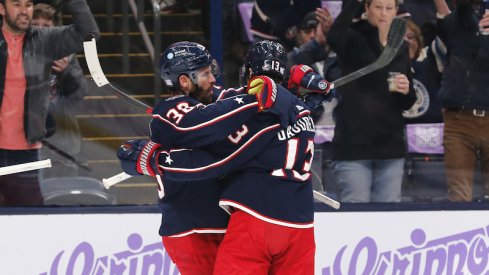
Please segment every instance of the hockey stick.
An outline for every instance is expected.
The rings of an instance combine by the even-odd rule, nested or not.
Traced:
[[[313,190],[313,194],[314,198],[315,199],[321,202],[326,204],[335,209],[339,209],[340,208],[340,204],[338,201],[334,200],[327,196],[315,190]]]
[[[99,61],[98,56],[95,39],[93,38],[89,41],[85,41],[84,44],[85,57],[91,76],[98,87],[103,87],[120,97],[129,101],[138,107],[143,108],[150,113],[152,108],[140,101],[132,97],[113,86],[107,79],[104,74]],[[109,178],[103,178],[102,181],[105,188],[107,189],[116,184],[132,177],[132,176],[124,172],[122,172]],[[314,190],[314,196],[317,200],[329,205],[335,209],[339,209],[340,203]]]
[[[340,78],[336,80],[331,83],[331,89],[339,87],[386,66],[394,59],[403,43],[406,30],[406,20],[399,18],[395,18],[392,22],[389,31],[388,36],[387,43],[384,49],[378,59],[372,63],[360,69]],[[307,95],[311,92],[302,88],[300,91],[301,96]]]
[[[85,41],[84,44],[85,58],[91,75],[97,86],[105,88],[120,97],[129,101],[140,108],[144,108],[148,113],[152,113],[152,108],[140,101],[132,97],[113,86],[107,79],[104,74],[99,61],[98,56],[95,39],[93,38],[89,41]],[[124,172],[118,174],[109,178],[103,178],[102,181],[105,188],[107,189],[116,184],[132,177],[132,176]],[[340,207],[340,203],[316,191],[314,191],[314,197],[318,200],[336,209]]]
[[[100,62],[98,56],[97,48],[95,38],[92,39],[83,43],[85,58],[89,70],[93,80],[98,87],[103,88],[123,99],[127,100],[136,106],[144,109],[148,113],[152,113],[152,108],[146,104],[136,99],[112,85],[107,79],[101,67]],[[105,188],[108,189],[112,186],[120,182],[132,177],[132,176],[123,172],[109,178],[103,178],[102,181]]]
[[[315,199],[335,209],[339,209],[341,204],[337,201],[315,190],[313,190],[313,194],[314,198]],[[108,189],[112,186],[120,182],[132,177],[132,176],[124,172],[123,172],[109,178],[104,178],[102,181],[105,188]]]
[[[43,139],[42,144],[52,151],[63,157],[73,163],[77,166],[87,171],[91,171],[91,169],[86,165],[80,162],[75,158],[61,149],[46,140],[44,140]]]
[[[117,96],[130,102],[138,107],[145,109],[146,113],[152,113],[152,108],[146,104],[136,99],[112,85],[107,79],[102,69],[99,61],[98,56],[95,38],[92,39],[83,43],[84,50],[85,54],[85,58],[91,75],[95,83],[98,87],[103,88],[116,95]]]
[[[20,164],[2,167],[0,167],[0,176],[17,173],[29,171],[39,169],[52,167],[50,159],[46,159],[46,160],[37,161]]]
[[[108,189],[112,186],[116,184],[132,177],[132,176],[124,172],[122,172],[109,178],[103,178],[102,181],[103,184],[106,189]]]

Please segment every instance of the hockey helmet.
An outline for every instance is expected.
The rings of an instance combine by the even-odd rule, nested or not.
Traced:
[[[247,53],[240,73],[241,85],[246,85],[249,75],[249,69],[251,69],[252,76],[265,75],[273,78],[274,80],[282,82],[285,78],[286,72],[287,57],[285,49],[280,43],[268,40],[263,40],[253,44]]]
[[[202,45],[198,43],[186,41],[174,43],[167,47],[161,56],[160,61],[160,75],[166,86],[178,88],[178,79],[180,75],[186,75],[190,77],[195,85],[197,83],[198,70],[212,65],[212,74],[217,78],[219,71],[216,61],[212,59],[208,50]]]

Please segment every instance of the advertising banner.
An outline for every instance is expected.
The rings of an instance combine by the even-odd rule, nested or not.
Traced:
[[[316,255],[315,275],[363,274],[486,274],[489,270],[489,215],[488,211],[467,210],[462,211],[340,212],[318,212],[315,217]],[[0,216],[0,274],[21,275],[29,274],[48,275],[82,274],[93,275],[131,275],[150,274],[175,275],[180,274],[164,250],[161,240],[157,233],[160,221],[160,214],[58,214],[54,215],[10,215]]]

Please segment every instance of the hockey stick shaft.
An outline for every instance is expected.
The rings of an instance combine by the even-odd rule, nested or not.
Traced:
[[[81,163],[75,158],[61,149],[46,140],[44,140],[43,139],[42,144],[52,151],[63,157],[76,165],[81,168],[87,171],[91,171],[91,169],[86,165],[82,163]]]
[[[313,190],[313,195],[315,199],[335,209],[339,209],[340,208],[340,204],[338,201],[334,200],[327,196],[317,191]]]
[[[20,164],[2,167],[0,167],[0,176],[6,175],[23,172],[40,169],[52,167],[50,159],[46,159],[46,160],[37,161]]]
[[[342,86],[363,76],[370,73],[375,71],[389,64],[394,58],[397,54],[403,42],[406,31],[406,21],[403,19],[395,18],[392,22],[389,30],[387,44],[378,59],[372,63],[358,70],[340,78],[336,80],[331,83],[331,88],[336,88]]]
[[[138,100],[117,88],[110,83],[106,77],[101,67],[100,62],[98,56],[97,48],[95,38],[92,39],[83,43],[84,50],[86,62],[91,75],[93,80],[98,87],[104,88],[119,97],[130,102],[136,106],[143,109],[148,113],[152,113],[152,108],[146,104]],[[123,172],[109,178],[103,178],[102,181],[105,188],[108,189],[112,186],[127,179],[132,176]]]
[[[110,83],[107,79],[101,67],[98,57],[97,48],[95,38],[92,39],[83,43],[84,50],[86,62],[93,80],[99,88],[104,88],[119,97],[126,100],[139,107],[145,109],[146,113],[152,113],[152,108],[146,104],[138,100],[117,88]]]

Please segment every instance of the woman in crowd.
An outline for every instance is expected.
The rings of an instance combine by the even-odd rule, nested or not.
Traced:
[[[338,88],[339,103],[335,110],[336,114],[336,124],[332,151],[333,169],[338,185],[340,200],[344,202],[401,202],[401,188],[405,159],[404,121],[401,113],[412,106],[416,99],[412,85],[408,45],[405,42],[392,62],[385,67],[348,84]],[[368,0],[364,3],[356,0],[346,0],[342,10],[330,29],[328,41],[340,60],[342,74],[346,75],[375,61],[380,55],[387,43],[387,37],[391,23],[398,10],[398,0]],[[365,8],[366,18],[352,23],[353,19],[361,7]],[[390,73],[395,73],[390,90],[387,79]]]

